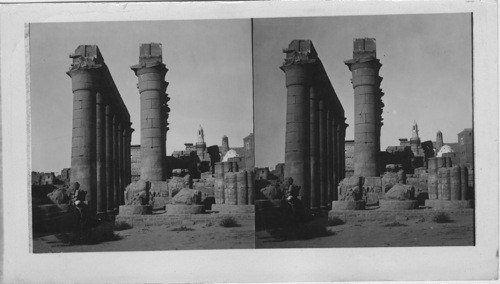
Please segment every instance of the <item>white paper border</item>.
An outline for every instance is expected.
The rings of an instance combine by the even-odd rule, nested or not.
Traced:
[[[141,282],[265,282],[370,280],[451,280],[498,279],[498,59],[497,4],[493,2],[423,1],[419,2],[349,1],[340,2],[326,1],[269,2],[94,3],[2,5],[0,13],[0,33],[2,132],[2,159],[4,246],[4,281],[8,283],[29,282]],[[476,199],[476,247],[343,248],[323,249],[226,250],[184,251],[29,254],[28,197],[27,108],[25,54],[25,23],[32,22],[106,21],[272,17],[443,13],[474,12],[474,103]]]

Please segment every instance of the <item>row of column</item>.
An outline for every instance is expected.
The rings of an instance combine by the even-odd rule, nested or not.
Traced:
[[[338,196],[336,189],[339,181],[345,177],[345,131],[346,127],[344,113],[322,65],[310,40],[293,40],[285,51],[286,57],[281,69],[286,73],[287,105],[285,151],[285,177],[292,177],[296,185],[300,186],[300,196],[310,210],[325,209],[332,200],[336,200]]]
[[[78,182],[81,189],[87,192],[86,198],[91,216],[116,213],[119,205],[124,203],[123,189],[131,182],[131,171],[130,148],[132,129],[128,112],[116,88],[97,46],[93,45],[80,45],[70,57],[74,60],[67,74],[72,78],[72,88],[74,96],[73,105],[73,117],[71,175],[70,179],[72,183]]]

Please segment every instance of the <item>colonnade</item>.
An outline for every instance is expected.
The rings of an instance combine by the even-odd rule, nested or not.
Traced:
[[[332,86],[324,68],[311,41],[307,40],[293,40],[287,48],[282,51],[287,55],[281,68],[286,74],[287,102],[285,152],[285,177],[292,177],[295,184],[301,187],[299,194],[307,207],[312,210],[326,209],[331,201],[338,199],[337,185],[345,176],[345,130],[348,125],[345,122],[344,110]]]
[[[118,91],[111,75],[97,46],[93,45],[80,45],[70,57],[74,60],[67,74],[72,78],[73,104],[73,120],[71,166],[71,174],[70,179],[72,183],[78,182],[81,189],[87,192],[86,198],[91,216],[116,213],[119,205],[124,203],[124,189],[131,181],[131,165],[130,154],[131,134],[135,130],[131,128],[130,115]]]

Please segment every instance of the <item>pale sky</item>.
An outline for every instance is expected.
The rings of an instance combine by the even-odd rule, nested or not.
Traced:
[[[221,145],[222,135],[228,135],[230,147],[243,147],[243,138],[253,131],[252,114],[252,86],[251,25],[249,19],[235,20],[155,21],[144,22],[47,23],[30,24],[30,63],[32,171],[57,172],[66,167],[70,167],[71,154],[72,106],[71,78],[65,74],[71,63],[70,55],[80,44],[97,44],[128,110],[135,130],[132,137],[132,144],[140,144],[140,99],[137,87],[137,78],[129,67],[138,63],[140,43],[158,42],[163,44],[163,60],[169,70],[165,80],[170,83],[167,89],[170,99],[170,129],[167,135],[167,154],[184,149],[184,142],[196,142],[199,124],[204,128],[206,145]]]
[[[285,74],[279,69],[285,55],[282,51],[294,39],[311,39],[314,45],[345,111],[346,121],[349,125],[346,132],[346,140],[352,140],[354,136],[354,93],[350,80],[352,75],[343,61],[352,58],[353,39],[364,37],[376,38],[377,48],[377,56],[382,64],[380,74],[383,78],[381,85],[384,95],[383,125],[381,131],[381,151],[392,145],[399,145],[398,138],[410,138],[413,121],[418,123],[421,141],[435,140],[437,130],[442,130],[444,142],[457,142],[457,134],[465,128],[472,128],[472,86],[471,21],[470,14],[432,14],[426,15],[354,16],[296,18],[254,19],[254,68],[255,80],[254,87],[256,167],[274,167],[277,163],[284,162],[286,101]]]

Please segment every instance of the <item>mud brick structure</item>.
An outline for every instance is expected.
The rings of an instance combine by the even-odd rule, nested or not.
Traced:
[[[354,175],[363,176],[378,176],[379,174],[380,131],[382,124],[382,110],[384,105],[381,99],[384,93],[381,91],[380,86],[382,79],[379,75],[381,65],[380,61],[376,57],[376,43],[374,38],[359,38],[354,40],[353,58],[344,62],[352,73],[352,82],[354,90],[355,112],[355,123],[354,130],[355,134],[354,165]]]
[[[123,190],[130,181],[130,144],[132,131],[129,113],[124,103],[100,52],[96,45],[80,45],[70,57],[73,61],[67,74],[72,78],[72,90],[74,95],[73,106],[73,119],[72,146],[70,179],[72,183],[78,182],[83,190],[87,191],[86,200],[90,208],[91,215],[115,212],[123,200]]]
[[[314,210],[327,207],[330,201],[337,199],[336,185],[345,175],[345,152],[344,147],[346,123],[345,124],[344,110],[332,86],[321,61],[311,41],[307,40],[294,40],[283,51],[286,55],[283,64],[280,68],[284,71],[286,79],[287,97],[285,162],[284,178],[292,177],[295,184],[301,187],[300,195],[308,209]]]
[[[166,167],[165,163],[166,149],[166,133],[168,130],[168,115],[170,110],[167,103],[170,99],[165,92],[168,84],[164,79],[168,70],[162,60],[162,45],[158,43],[140,44],[139,65],[130,66],[138,78],[138,87],[140,95],[141,115],[141,179],[149,181],[164,181],[166,178]]]

